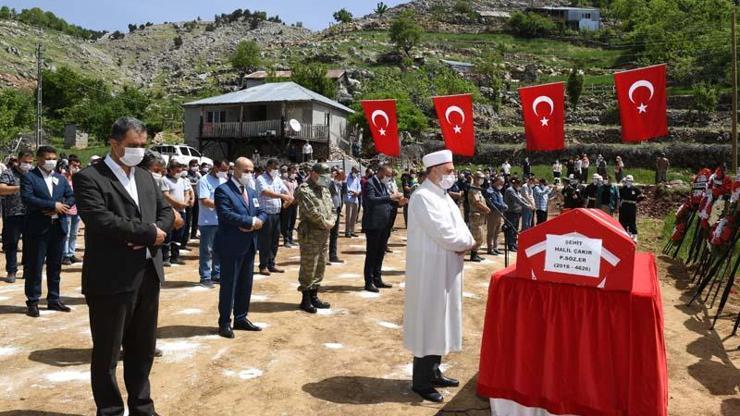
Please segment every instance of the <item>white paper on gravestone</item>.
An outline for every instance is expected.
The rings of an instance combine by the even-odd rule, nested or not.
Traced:
[[[602,239],[594,239],[579,235],[557,235],[547,234],[546,241],[545,271],[552,272],[598,278],[600,270],[600,263],[602,252]]]

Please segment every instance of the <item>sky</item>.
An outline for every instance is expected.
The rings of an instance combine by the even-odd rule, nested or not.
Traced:
[[[330,0],[280,0],[260,1],[238,0],[0,0],[0,5],[6,5],[19,11],[25,8],[39,7],[46,11],[50,11],[69,22],[89,29],[102,30],[120,30],[126,32],[129,23],[143,24],[149,21],[156,23],[194,20],[199,16],[204,20],[212,21],[215,14],[229,13],[236,9],[265,10],[269,16],[278,15],[287,25],[301,20],[306,28],[318,30],[328,27],[333,21],[332,14],[339,9],[347,8],[356,18],[371,13],[379,0],[343,0],[338,2]],[[387,5],[392,6],[406,2],[408,0],[383,0]]]

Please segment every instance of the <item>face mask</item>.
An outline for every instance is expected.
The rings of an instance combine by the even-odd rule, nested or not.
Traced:
[[[391,177],[385,177],[382,179],[382,183],[386,184],[386,185],[391,183],[392,179]]]
[[[194,175],[197,171],[198,173],[198,167],[192,167],[188,169],[190,170],[189,171],[193,173]]]
[[[228,174],[227,172],[223,172],[219,171],[220,172],[216,172],[216,176],[221,179],[226,179],[228,178]]]
[[[326,177],[322,177],[320,176],[317,181],[317,185],[318,185],[325,188],[329,188],[333,179]]]
[[[594,185],[598,184],[599,181],[597,179],[593,179],[592,182]]]
[[[456,179],[455,175],[443,175],[439,183],[439,185],[442,189],[447,190],[451,188],[455,183]]]
[[[26,173],[33,169],[33,165],[29,163],[22,163],[19,165],[19,169],[23,172]]]
[[[187,173],[189,172],[185,171],[182,171],[180,175],[181,178],[185,178],[187,177]]]
[[[295,180],[297,178],[297,174],[291,174],[290,177],[291,180]]]
[[[42,166],[42,167],[45,171],[49,172],[53,171],[56,168],[57,162],[56,158],[51,160],[45,160]]]
[[[630,181],[626,181],[625,183],[625,187],[630,188],[632,187],[632,182]]]
[[[80,170],[80,169],[75,167],[70,169],[70,173],[74,175],[75,174],[79,172]]]
[[[253,174],[251,173],[243,173],[240,179],[240,183],[244,186],[250,188],[254,188],[254,181]]]
[[[162,179],[162,175],[158,173],[152,173],[153,178],[156,180],[160,180]]]
[[[200,173],[204,175],[208,173],[208,169],[202,169],[201,168]]]
[[[143,160],[146,150],[143,148],[132,148],[126,147],[123,156],[120,157],[120,161],[125,165],[129,167],[133,167],[138,165]]]
[[[279,176],[279,171],[275,169],[276,170],[271,170],[270,173],[269,173],[272,178],[278,178]]]

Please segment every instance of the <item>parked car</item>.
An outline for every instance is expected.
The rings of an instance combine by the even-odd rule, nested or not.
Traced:
[[[179,162],[185,165],[188,165],[190,161],[194,159],[198,160],[199,164],[206,163],[212,166],[213,164],[213,160],[207,157],[202,156],[198,150],[186,145],[157,145],[151,147],[151,150],[158,152],[162,157],[166,163],[169,163],[170,159],[174,157]]]

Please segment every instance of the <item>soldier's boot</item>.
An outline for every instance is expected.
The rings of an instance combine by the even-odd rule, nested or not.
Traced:
[[[308,313],[314,314],[317,312],[316,308],[312,305],[310,292],[311,291],[307,290],[306,291],[302,291],[302,300],[300,305],[300,309]]]
[[[310,297],[312,306],[318,309],[329,309],[331,305],[329,303],[321,301],[318,297],[317,292],[318,294],[318,288],[317,288],[310,290]]]

